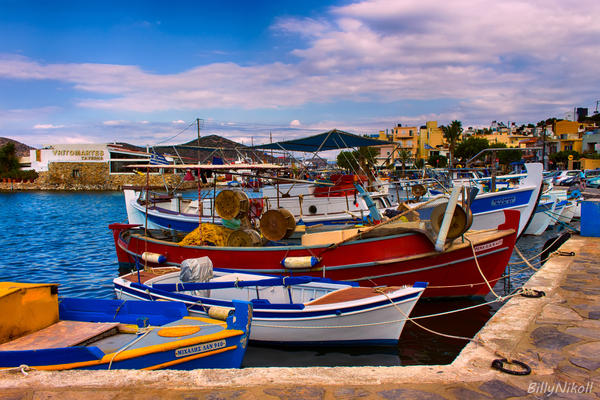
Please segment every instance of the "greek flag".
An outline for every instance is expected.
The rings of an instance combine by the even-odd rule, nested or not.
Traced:
[[[150,158],[150,164],[153,165],[169,165],[169,163],[163,154],[156,153],[153,149]]]

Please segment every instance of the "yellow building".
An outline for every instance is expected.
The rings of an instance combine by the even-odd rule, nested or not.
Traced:
[[[428,159],[432,151],[438,151],[443,148],[445,142],[444,141],[443,132],[441,128],[437,126],[437,121],[427,121],[425,126],[420,128],[419,133],[419,150],[418,150],[420,158],[424,159]]]
[[[525,135],[510,134],[509,130],[500,130],[502,131],[497,131],[490,134],[476,134],[475,137],[479,138],[483,138],[487,140],[491,144],[504,144],[508,147],[521,147],[520,142],[526,139],[531,138],[531,136]]]
[[[419,131],[417,127],[404,127],[399,124],[396,127],[392,128],[392,140],[398,144],[399,151],[405,150],[409,152],[414,159],[417,155],[419,147]]]
[[[555,136],[559,142],[559,146],[558,151],[565,151],[572,150],[581,153],[582,151],[582,138],[584,125],[578,122],[562,120],[553,122],[553,129]]]

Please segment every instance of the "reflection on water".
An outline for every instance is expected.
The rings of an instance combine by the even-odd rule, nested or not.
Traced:
[[[114,222],[126,222],[126,215],[122,193],[87,192],[83,193],[57,193],[36,192],[32,193],[0,193],[0,223],[2,228],[0,262],[0,281],[57,282],[61,284],[60,293],[65,296],[113,298],[112,280],[118,273],[114,244],[108,225]],[[440,364],[451,363],[467,341],[442,337],[425,331],[408,322],[397,347],[369,347],[303,348],[250,346],[244,361],[244,366],[335,366]],[[429,329],[453,335],[473,337],[499,307],[498,302],[458,313],[437,317],[417,320]],[[412,316],[427,315],[473,306],[492,300],[493,296],[489,295],[484,299],[436,300],[421,300],[414,309]],[[557,235],[557,231],[548,231],[541,237],[525,236],[519,240],[518,245],[525,255],[530,257],[538,253],[546,240]],[[528,269],[511,278],[511,289],[520,286],[532,273]],[[493,287],[498,294],[504,294],[504,283],[500,281]],[[515,266],[510,269],[515,271],[523,267]],[[519,261],[513,254],[512,261]]]

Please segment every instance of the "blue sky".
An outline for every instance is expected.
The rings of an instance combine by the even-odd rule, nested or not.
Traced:
[[[274,139],[285,139],[337,128],[357,133],[373,133],[397,125],[421,125],[433,119],[443,125],[456,118],[466,126],[487,126],[493,120],[533,123],[549,117],[563,117],[575,107],[589,107],[592,112],[600,95],[599,61],[600,7],[597,1],[583,0],[574,5],[561,0],[491,1],[457,0],[441,4],[438,0],[292,1],[235,1],[213,2],[189,1],[60,1],[44,2],[0,0],[0,134],[31,145],[123,141],[141,145],[183,142],[195,138],[195,129],[183,129],[198,117],[204,120],[202,134],[216,134],[247,143],[264,143],[272,132]]]

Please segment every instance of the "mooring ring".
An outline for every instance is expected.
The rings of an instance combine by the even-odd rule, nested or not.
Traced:
[[[497,359],[493,360],[491,364],[492,368],[498,369],[499,371],[514,375],[529,375],[531,372],[531,368],[526,364],[522,362],[515,360],[511,360],[510,362],[505,358]],[[506,363],[514,364],[519,366],[524,369],[521,371],[517,371],[505,368],[504,365]]]

